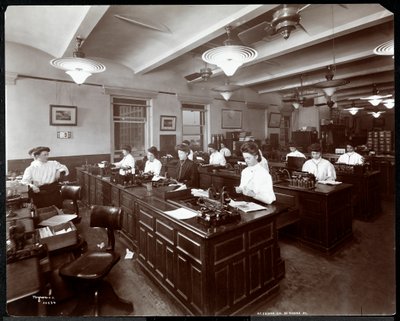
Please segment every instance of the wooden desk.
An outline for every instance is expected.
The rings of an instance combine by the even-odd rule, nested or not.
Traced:
[[[300,240],[306,245],[330,254],[352,236],[352,204],[351,200],[352,194],[352,185],[348,184],[342,184],[334,186],[319,184],[312,190],[304,190],[289,186],[289,182],[278,182],[274,184],[274,191],[284,194],[296,196],[300,218]]]
[[[381,202],[380,185],[379,185],[381,174],[379,171],[369,171],[361,175],[350,174],[337,172],[337,181],[339,181],[353,185],[352,197],[353,209],[353,214],[355,218],[367,220],[377,215],[381,212]]]
[[[119,190],[112,192],[111,202],[116,202],[115,197],[119,198],[118,203],[131,211],[130,219],[124,216],[123,221],[123,228],[127,231],[126,235],[138,249],[138,263],[148,276],[178,302],[191,315],[229,315],[238,313],[249,305],[268,298],[278,292],[280,280],[284,277],[284,263],[281,258],[277,239],[276,224],[277,216],[287,208],[276,205],[269,205],[266,210],[243,214],[240,222],[208,228],[198,223],[196,219],[176,220],[163,212],[179,207],[162,199],[157,189],[148,190],[144,187],[123,188],[108,182],[101,182]],[[90,179],[102,180],[100,178],[78,169],[78,176],[85,180],[84,175],[90,175]],[[88,187],[98,188],[100,184],[93,184]]]

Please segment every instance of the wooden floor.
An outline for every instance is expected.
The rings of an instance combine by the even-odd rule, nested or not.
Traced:
[[[289,315],[388,315],[395,313],[395,222],[393,202],[386,201],[382,203],[383,213],[371,222],[353,221],[354,240],[330,257],[322,256],[318,253],[305,247],[293,240],[280,238],[281,254],[286,266],[286,275],[280,286],[280,292],[276,297],[249,308],[244,314],[250,316]],[[185,315],[182,309],[160,289],[149,280],[140,269],[135,259],[122,259],[108,275],[108,280],[120,296],[134,303],[135,310],[133,316],[181,316]],[[100,229],[88,228],[88,223],[86,218],[78,228],[86,238],[90,248],[94,248],[106,237]],[[41,313],[60,316],[69,314],[77,300],[70,299],[58,302],[54,306],[40,309]],[[34,310],[27,308],[29,302],[17,302],[8,308],[11,315],[32,315]],[[124,313],[110,306],[103,308],[104,315],[123,315]],[[126,244],[117,240],[117,249],[123,257],[126,250]]]

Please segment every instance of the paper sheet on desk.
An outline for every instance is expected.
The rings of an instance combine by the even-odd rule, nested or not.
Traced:
[[[187,219],[192,218],[198,215],[196,212],[187,209],[181,208],[177,208],[179,209],[163,212],[177,219]]]
[[[39,225],[44,226],[55,226],[61,224],[66,223],[72,220],[78,216],[75,214],[59,214],[61,215],[56,215],[49,218],[40,222]]]
[[[329,180],[325,180],[327,181],[319,181],[317,182],[323,184],[328,185],[337,185],[342,184],[342,182]]]
[[[231,200],[229,204],[231,206],[240,210],[244,212],[248,212],[262,210],[267,208],[263,206],[252,202],[238,201]]]
[[[184,184],[170,184],[167,186],[179,186],[175,189],[174,190],[174,191],[178,191],[187,189],[187,186]]]
[[[152,179],[152,181],[158,181],[162,179],[164,179],[166,178],[162,176],[158,176],[154,175]]]
[[[191,194],[196,197],[207,197],[208,199],[209,195],[208,191],[201,189],[191,189]]]

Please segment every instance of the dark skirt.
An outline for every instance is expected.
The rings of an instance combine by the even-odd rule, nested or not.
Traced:
[[[61,186],[56,182],[55,182],[51,184],[46,184],[39,187],[40,188],[40,192],[39,193],[35,193],[31,190],[29,196],[32,198],[34,205],[38,208],[46,207],[54,205],[61,209],[62,205],[62,202],[60,188],[61,190]]]

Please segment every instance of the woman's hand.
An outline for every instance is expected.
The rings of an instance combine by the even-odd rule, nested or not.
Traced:
[[[254,197],[256,196],[255,192],[252,190],[245,187],[243,189],[243,194],[247,196]]]
[[[40,191],[39,187],[35,186],[36,185],[32,185],[30,186],[33,192],[35,193],[39,193]]]

